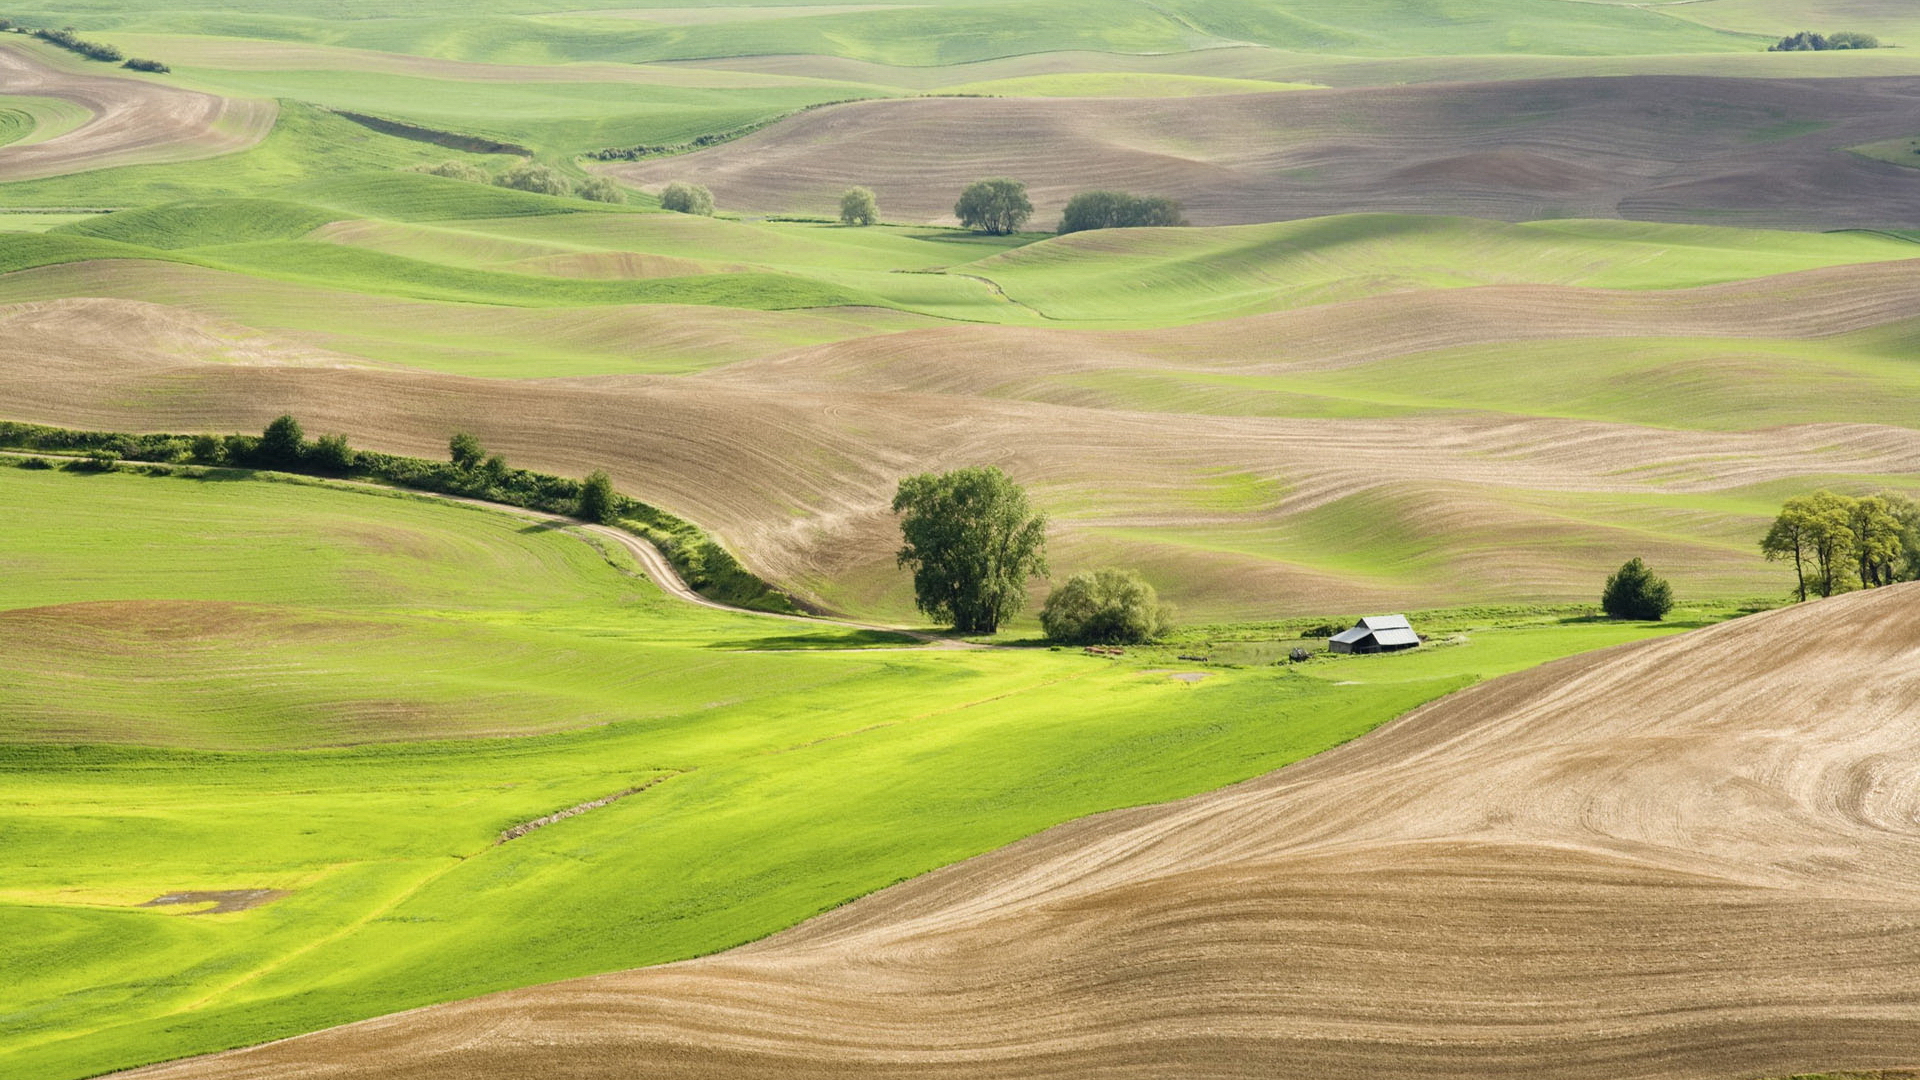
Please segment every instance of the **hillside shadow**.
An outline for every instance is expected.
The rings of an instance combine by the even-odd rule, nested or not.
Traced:
[[[842,631],[829,631],[723,640],[708,644],[705,648],[730,651],[801,651],[879,649],[923,644],[920,640],[909,635],[880,630],[853,629]]]

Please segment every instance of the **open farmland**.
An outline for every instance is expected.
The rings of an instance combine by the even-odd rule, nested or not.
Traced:
[[[1920,574],[1920,532],[1869,538],[1871,499],[1791,519],[1855,543],[1826,571],[1761,555],[1783,503],[1814,492],[1920,494],[1920,16],[1897,0],[1444,0],[939,0],[557,8],[540,0],[91,0],[0,9],[0,423],[0,457],[0,1077],[348,1077],[1267,1076],[1747,1080],[1810,1074],[1895,1080],[1917,1064],[1913,583],[1780,610],[1796,588]],[[1049,570],[997,624],[930,626],[900,555],[902,478],[981,466],[999,467],[1045,517]],[[1096,567],[1139,572],[1143,644],[1089,649],[1041,609]],[[1054,233],[1069,198],[1096,188],[1177,200],[1184,224]],[[1602,581],[1642,557],[1679,598],[1664,622],[1598,615]],[[1325,640],[1359,615],[1408,611],[1424,645],[1392,656],[1332,656]],[[990,175],[1022,182],[1034,212],[992,232],[955,220],[961,190]],[[1802,30],[1887,47],[1768,52]],[[716,213],[667,211],[671,182],[710,187]],[[834,220],[850,185],[877,193],[876,223]]]
[[[7,821],[0,909],[34,946],[13,961],[0,1009],[16,1019],[0,1046],[9,1073],[57,1077],[247,1042],[491,989],[692,956],[751,939],[872,890],[1087,812],[1184,795],[1256,774],[1338,742],[1465,683],[1561,655],[1675,628],[1585,622],[1473,632],[1471,644],[1354,671],[1225,670],[1192,684],[1163,669],[1044,650],[899,650],[909,639],[707,610],[662,597],[620,549],[504,513],[390,494],[251,480],[32,472],[0,465],[0,489],[13,509],[0,611],[12,647],[0,665],[9,701],[0,761]],[[272,902],[216,917],[148,901],[177,893],[270,893]],[[646,790],[500,845],[503,829],[636,787]],[[132,973],[165,968],[181,975],[153,984]]]
[[[1912,584],[1545,666],[1429,705],[1370,737],[1262,779],[1183,802],[1089,818],[907,884],[726,956],[504,994],[136,1075],[146,1080],[332,1077],[603,1075],[664,1062],[684,1077],[1147,1075],[1192,1069],[1216,1076],[1270,1077],[1277,1061],[1327,1077],[1371,1077],[1404,1069],[1435,1077],[1701,1077],[1784,1075],[1822,1059],[1886,1065],[1920,1059],[1920,1014],[1904,975],[1919,958],[1913,822],[1920,750],[1908,718],[1920,703]]]

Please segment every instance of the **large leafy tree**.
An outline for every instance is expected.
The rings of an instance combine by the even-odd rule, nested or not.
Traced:
[[[981,467],[908,477],[901,481],[892,507],[902,518],[903,545],[898,554],[899,565],[913,569],[917,606],[930,617],[948,623],[963,633],[992,633],[1025,604],[1027,578],[1045,574],[1045,517],[1033,511],[1025,492],[997,467]]]
[[[1854,560],[1856,539],[1853,530],[1853,499],[1825,490],[1788,499],[1760,546],[1769,560],[1792,559],[1796,570],[1797,598],[1804,601],[1812,592],[1824,597],[1845,591],[1855,582]]]
[[[1154,588],[1133,570],[1101,569],[1076,573],[1048,596],[1040,617],[1045,632],[1054,640],[1077,644],[1134,644],[1150,641],[1165,634],[1171,623],[1171,609],[1160,601]]]
[[[997,236],[1017,232],[1031,216],[1033,209],[1022,182],[1006,178],[988,178],[976,182],[966,188],[955,205],[954,215],[964,227]]]

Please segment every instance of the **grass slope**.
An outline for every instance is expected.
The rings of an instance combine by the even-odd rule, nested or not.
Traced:
[[[0,1055],[10,1073],[59,1078],[258,1039],[491,989],[695,955],[753,938],[870,890],[1100,808],[1178,797],[1270,769],[1334,743],[1472,679],[1673,627],[1577,623],[1475,635],[1472,646],[1293,670],[1224,669],[1197,686],[1130,664],[1046,651],[819,651],[865,638],[671,603],[581,540],[486,511],[316,486],[3,470],[0,489],[25,517],[0,546],[0,619],[21,646],[0,661],[13,701],[4,735],[0,904],[25,943],[0,1002],[10,1022]],[[289,895],[253,910],[217,915],[140,904],[171,891],[280,888]],[[499,847],[493,837],[511,824],[656,780],[645,792]],[[65,674],[78,657],[90,674],[82,685]]]

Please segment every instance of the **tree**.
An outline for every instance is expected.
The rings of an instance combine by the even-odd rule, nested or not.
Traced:
[[[1668,582],[1652,573],[1640,558],[1634,557],[1608,578],[1603,589],[1601,602],[1603,610],[1612,618],[1660,621],[1671,609],[1673,604],[1671,588]]]
[[[255,449],[255,453],[261,462],[269,467],[292,468],[302,463],[307,449],[307,445],[301,425],[290,415],[282,415],[271,422],[265,429]]]
[[[499,186],[540,194],[556,196],[566,196],[572,192],[572,183],[562,174],[548,166],[526,160],[494,178],[494,183]]]
[[[343,474],[351,470],[357,459],[356,454],[351,448],[345,434],[330,434],[321,437],[311,445],[307,453],[307,462],[309,466],[323,472]]]
[[[1159,601],[1155,589],[1134,571],[1112,569],[1077,572],[1050,594],[1039,617],[1049,639],[1075,644],[1138,644],[1160,637],[1170,628],[1171,610]]]
[[[1851,582],[1853,571],[1852,499],[1825,490],[1787,500],[1760,547],[1770,560],[1793,558],[1796,570],[1796,597],[1803,601],[1813,592],[1826,597],[1845,590]]]
[[[467,432],[458,432],[452,436],[449,443],[450,461],[455,467],[463,472],[469,471],[479,466],[485,458],[485,449],[478,438]]]
[[[1920,503],[1904,495],[1889,493],[1881,496],[1887,500],[1890,512],[1900,526],[1900,544],[1902,551],[1900,563],[1896,570],[1896,580],[1920,580]]]
[[[203,464],[216,465],[222,463],[226,457],[226,447],[222,437],[211,434],[202,434],[194,437],[191,446],[191,455],[192,459]]]
[[[913,570],[917,606],[930,617],[948,623],[961,632],[990,634],[1024,605],[1028,577],[1045,574],[1045,517],[1032,511],[1025,492],[996,467],[976,467],[939,474],[922,474],[901,480],[892,506],[895,513],[904,515],[901,526],[904,543],[897,556],[898,564]]]
[[[1034,212],[1023,183],[1005,178],[990,178],[978,181],[966,188],[955,205],[954,214],[964,227],[993,235],[1005,235],[1019,230]]]
[[[1115,191],[1093,191],[1076,194],[1066,205],[1058,230],[1061,234],[1094,229],[1138,227],[1171,227],[1185,224],[1179,204],[1173,200],[1161,197],[1138,197]]]
[[[617,498],[610,478],[606,472],[597,469],[589,475],[582,484],[576,516],[587,521],[602,524],[610,523],[615,517]]]
[[[864,187],[855,186],[846,190],[840,198],[840,220],[842,224],[853,226],[871,226],[879,221],[879,210],[876,197],[872,191]]]
[[[660,205],[663,209],[676,212],[710,217],[716,211],[712,193],[704,186],[676,181],[667,185],[660,197]]]
[[[626,193],[614,182],[605,176],[593,176],[584,181],[577,191],[581,199],[611,204],[618,204],[626,202]]]
[[[1890,501],[1884,496],[1875,495],[1847,501],[1854,567],[1863,586],[1869,588],[1893,584],[1896,579],[1896,570],[1903,560],[1902,523],[1894,516]]]

